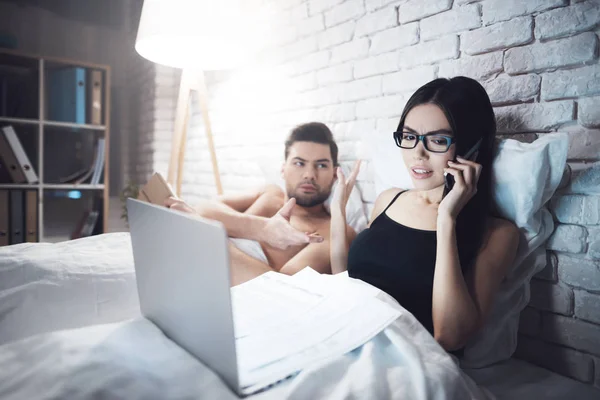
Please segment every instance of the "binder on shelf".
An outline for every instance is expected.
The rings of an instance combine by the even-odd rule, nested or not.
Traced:
[[[9,217],[10,213],[9,202],[9,190],[0,190],[0,246],[5,246],[9,245]]]
[[[13,183],[19,184],[22,183],[26,183],[27,179],[17,160],[16,156],[13,151],[5,135],[0,131],[0,158],[5,169],[7,169]]]
[[[74,184],[91,183],[91,178],[95,171],[98,155],[99,157],[99,151],[98,147],[103,145],[103,138],[102,141],[97,140],[95,145],[93,149],[88,153],[92,154],[92,160],[87,165],[82,168],[78,168],[75,172],[71,173],[62,176],[57,178],[58,183],[64,184],[69,183]]]
[[[95,210],[91,211],[85,211],[77,226],[71,235],[71,239],[76,239],[91,236],[96,226],[100,212]]]
[[[15,157],[17,162],[18,167],[20,168],[24,175],[26,179],[27,183],[34,183],[38,182],[38,177],[22,145],[12,126],[9,125],[2,128],[2,133],[10,146]]]
[[[49,70],[47,76],[48,83],[47,86],[48,91],[47,102],[47,119],[53,121],[58,121],[86,124],[86,69],[78,67],[69,67]]]
[[[87,220],[89,213],[89,211],[85,211],[80,219],[77,224],[70,237],[71,240],[81,238],[81,233],[84,225]]]
[[[38,227],[38,190],[26,190],[25,194],[25,242],[39,242]]]
[[[96,158],[96,161],[94,167],[94,171],[90,183],[93,185],[98,185],[100,182],[104,168],[105,150],[105,139],[103,138],[98,139]]]
[[[0,184],[3,184],[12,183],[12,179],[8,169],[4,164],[3,161],[1,154],[0,155]]]
[[[81,232],[81,237],[86,237],[91,236],[97,223],[99,215],[99,211],[95,210],[89,213],[85,223]]]
[[[10,193],[10,245],[22,243],[24,239],[23,196],[23,190],[11,190]]]
[[[103,73],[99,70],[89,70],[87,83],[88,83],[87,93],[88,97],[87,109],[88,123],[95,125],[102,125],[102,110],[103,112],[102,101]]]

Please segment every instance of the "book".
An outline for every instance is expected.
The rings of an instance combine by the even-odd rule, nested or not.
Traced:
[[[102,109],[103,85],[103,73],[99,70],[88,70],[88,74],[87,81],[88,85],[87,92],[87,115],[89,124],[98,125],[102,125],[103,120],[102,115],[103,107]]]
[[[139,190],[138,199],[149,203],[164,206],[167,198],[172,197],[177,197],[170,186],[162,176],[160,173],[155,172],[147,183]]]
[[[90,183],[94,185],[99,184],[101,179],[104,167],[105,149],[105,139],[103,138],[98,139],[96,156],[95,157],[95,164],[93,168],[93,174]]]
[[[88,213],[85,223],[82,228],[81,233],[81,237],[86,237],[91,236],[97,223],[100,212],[96,210],[94,210]]]
[[[3,131],[0,131],[0,158],[4,167],[8,172],[13,183],[19,184],[28,182],[24,172],[21,168],[17,160],[17,158]]]
[[[24,175],[28,183],[34,183],[38,182],[38,177],[22,145],[13,127],[9,125],[2,128],[2,133],[5,137],[12,150],[17,162],[18,167],[20,168]]]
[[[23,200],[23,190],[11,190],[10,193],[10,245],[22,243],[24,240],[24,223]]]
[[[86,69],[78,67],[69,67],[49,70],[47,74],[47,87],[48,91],[47,104],[47,120],[69,122],[84,124],[87,122],[86,117]]]
[[[1,153],[0,156],[0,184],[12,183],[12,179],[8,169],[4,164],[2,158]]]
[[[24,242],[38,242],[39,238],[38,233],[38,192],[35,188],[34,190],[25,190],[25,233]]]
[[[60,178],[59,181],[61,183],[70,183],[81,184],[86,182],[94,173],[97,166],[97,162],[100,151],[99,152],[98,146],[102,145],[103,147],[104,143],[99,141],[96,144],[96,148],[93,154],[94,154],[93,158],[89,166],[78,170],[70,175]]]

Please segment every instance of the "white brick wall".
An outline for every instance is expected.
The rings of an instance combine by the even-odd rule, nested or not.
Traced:
[[[434,15],[443,11],[450,9],[452,5],[452,0],[432,0],[428,1],[416,0],[408,0],[407,2],[400,5],[398,9],[399,21],[401,24],[422,19],[429,16]]]
[[[513,74],[543,70],[553,68],[575,66],[590,62],[596,59],[596,50],[598,43],[598,36],[592,32],[586,32],[576,36],[545,43],[540,42],[527,46],[508,49],[505,55],[505,68],[507,73]]]
[[[464,75],[479,80],[489,93],[497,115],[499,134],[527,141],[551,131],[566,131],[570,139],[569,158],[574,171],[550,203],[558,227],[548,244],[548,265],[532,279],[531,301],[521,317],[518,356],[578,380],[600,387],[600,182],[600,164],[588,164],[600,160],[600,65],[598,61],[599,9],[598,1],[536,0],[299,0],[289,1],[267,0],[266,5],[276,10],[269,46],[260,60],[249,60],[247,67],[221,74],[209,74],[210,110],[224,189],[228,192],[239,192],[278,176],[284,139],[294,125],[313,120],[325,121],[332,129],[340,145],[340,159],[347,164],[362,155],[362,138],[389,133],[395,129],[404,104],[415,89],[434,78]],[[150,154],[139,154],[140,173],[161,165],[166,167],[170,151],[168,119],[172,119],[177,76],[174,72],[146,70],[140,66],[138,70],[157,78],[157,87],[136,99],[141,112],[151,113],[138,119],[144,133],[137,146]],[[216,193],[200,113],[194,108],[188,135],[182,195],[191,202]],[[372,168],[367,161],[357,183],[369,210],[375,198]],[[160,102],[144,101],[151,94],[162,98]]]
[[[464,33],[462,36],[461,50],[470,55],[485,53],[509,47],[516,46],[528,43],[533,40],[533,21],[531,17],[527,16],[514,19],[506,22],[502,22],[486,27]]]
[[[507,21],[519,16],[528,15],[541,11],[553,8],[567,5],[568,0],[529,0],[525,1],[517,0],[488,0],[483,3],[483,22],[487,25],[502,21]]]

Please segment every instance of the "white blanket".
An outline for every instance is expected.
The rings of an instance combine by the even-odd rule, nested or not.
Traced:
[[[114,398],[167,399],[226,399],[235,397],[213,372],[168,339],[152,324],[143,318],[124,322],[44,334],[0,346],[0,398],[7,399],[59,398],[80,399]],[[303,371],[294,378],[252,397],[258,399],[344,399],[348,398],[369,399],[485,399],[483,394],[410,314],[406,313],[391,326],[359,349]]]
[[[56,245],[42,244],[13,246],[0,250],[0,338],[5,344],[0,347],[0,399],[60,398],[117,398],[172,399],[189,398],[226,399],[235,397],[213,372],[169,340],[152,324],[139,316],[128,234],[109,234]],[[365,345],[351,352],[306,369],[294,378],[252,397],[259,399],[319,399],[366,398],[453,399],[487,398],[460,369],[455,360],[448,355],[414,317],[383,292],[381,298],[403,311],[401,317]],[[55,332],[49,331],[86,325],[92,326]],[[123,322],[101,325],[92,325],[116,319]]]

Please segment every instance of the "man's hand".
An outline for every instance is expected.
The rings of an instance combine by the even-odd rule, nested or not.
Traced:
[[[314,233],[302,232],[292,227],[290,223],[291,213],[297,201],[293,197],[272,217],[268,219],[261,236],[263,242],[272,247],[284,250],[290,247],[310,243],[320,243],[325,239]]]
[[[195,210],[182,200],[178,198],[172,197],[170,197],[165,200],[165,206],[168,208],[188,213],[196,214],[197,212]]]

